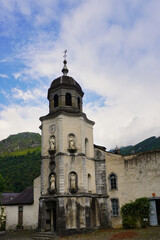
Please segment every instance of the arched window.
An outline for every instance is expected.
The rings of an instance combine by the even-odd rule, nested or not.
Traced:
[[[111,200],[112,214],[112,216],[119,216],[119,203],[118,199],[114,198],[112,199]]]
[[[80,111],[80,98],[78,96],[77,103],[78,108]]]
[[[87,138],[85,138],[85,154],[88,155],[89,151],[89,142]]]
[[[72,106],[72,98],[70,93],[66,93],[65,98],[65,100],[66,106]]]
[[[58,96],[57,93],[54,97],[54,107],[58,107]]]
[[[111,173],[109,176],[109,180],[110,190],[118,189],[117,188],[117,177],[115,173]]]
[[[88,174],[88,192],[91,192],[91,176],[92,175]]]

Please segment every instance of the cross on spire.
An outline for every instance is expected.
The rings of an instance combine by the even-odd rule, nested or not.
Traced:
[[[63,60],[64,65],[62,70],[63,76],[67,76],[67,74],[69,70],[67,68],[67,63],[66,59],[67,55],[66,52],[67,54],[67,50],[68,49],[64,50],[63,54],[64,52],[63,58],[64,56],[64,62]]]
[[[67,49],[63,51],[65,52],[63,52],[64,54],[63,56],[64,58],[65,61],[67,56],[66,52],[67,54]]]

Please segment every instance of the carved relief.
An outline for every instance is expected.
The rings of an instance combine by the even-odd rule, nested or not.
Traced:
[[[56,128],[54,124],[50,126],[49,129],[48,129],[51,134],[53,134],[55,132]]]
[[[55,173],[51,173],[49,179],[50,187],[49,188],[49,192],[53,194],[54,193],[56,192],[56,177]]]
[[[105,153],[106,152],[102,151],[95,149],[94,156],[95,154],[95,159],[98,160],[105,160]]]
[[[70,192],[73,193],[77,192],[78,188],[77,175],[75,172],[71,172],[69,175],[69,180],[70,188]]]
[[[72,153],[76,152],[77,151],[76,146],[75,135],[73,134],[69,134],[68,139],[68,144],[69,146],[68,151]]]
[[[49,140],[49,152],[52,156],[56,151],[56,145],[55,136],[52,135]]]

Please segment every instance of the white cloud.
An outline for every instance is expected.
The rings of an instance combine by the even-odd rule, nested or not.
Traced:
[[[47,106],[42,105],[35,107],[27,105],[25,106],[13,105],[11,105],[6,108],[5,106],[0,113],[0,130],[1,134],[0,139],[2,139],[6,138],[11,134],[15,134],[21,132],[27,131],[36,132],[40,132],[39,127],[41,123],[40,124],[39,117],[40,117],[44,115],[49,112],[48,111]]]
[[[3,62],[7,62],[7,59],[0,59],[1,64]]]
[[[18,52],[16,51],[16,56],[26,66],[18,72],[14,73],[15,78],[20,78],[27,81],[34,79],[37,82],[42,82],[41,78],[45,79],[45,84],[49,87],[50,82],[54,79],[50,76],[59,77],[62,66],[62,55],[63,49],[68,48],[68,60],[69,74],[77,80],[82,86],[84,91],[88,89],[102,96],[105,100],[105,107],[100,107],[93,101],[91,106],[89,102],[85,107],[85,111],[91,119],[96,120],[95,131],[95,144],[104,144],[108,148],[113,147],[117,144],[120,145],[135,144],[147,137],[154,135],[160,135],[159,131],[160,125],[160,114],[159,110],[160,94],[159,96],[160,83],[159,79],[160,75],[159,63],[160,59],[160,34],[157,30],[160,23],[160,14],[159,16],[160,2],[157,0],[126,0],[122,1],[112,0],[101,0],[101,4],[96,0],[81,1],[76,4],[72,0],[68,1],[70,7],[57,18],[58,13],[54,13],[58,6],[56,1],[40,1],[36,0],[31,6],[31,1],[22,3],[18,0],[19,7],[19,11],[32,21],[35,27],[54,21],[59,21],[60,27],[57,34],[55,29],[48,32],[38,30],[34,35],[30,37],[30,41],[21,44]],[[15,88],[12,95],[17,99],[23,99],[24,101],[35,100],[35,89],[26,90],[26,91]],[[13,13],[15,5],[7,6],[8,0],[6,3],[7,12]],[[32,15],[37,5],[37,15]],[[38,97],[42,94],[37,93]]]
[[[14,88],[11,90],[12,94],[13,94],[12,97],[18,100],[22,100],[25,101],[25,102],[34,100],[34,106],[36,102],[36,101],[44,98],[45,96],[46,98],[46,94],[47,88],[45,87],[44,86],[41,90],[40,88],[24,91],[20,89]]]
[[[3,78],[8,78],[8,75],[4,74],[0,74],[0,77]]]
[[[19,79],[20,78],[22,74],[20,72],[18,73],[13,73],[13,75],[15,79]]]

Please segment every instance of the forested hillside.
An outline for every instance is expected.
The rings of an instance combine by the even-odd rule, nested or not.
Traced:
[[[1,141],[0,142],[0,155],[2,154],[6,154],[17,150],[21,150],[23,149],[39,147],[41,143],[41,138],[40,134],[36,133],[28,132],[22,132],[24,133],[20,133],[12,135],[11,135],[7,138]]]
[[[41,137],[40,134],[36,133],[31,133],[27,132],[9,136],[7,139],[1,141],[0,144],[0,173],[5,181],[5,187],[4,192],[20,192],[26,188],[27,186],[31,186],[33,182],[33,181],[40,173],[40,161],[41,157],[40,148],[40,141]]]
[[[122,147],[120,148],[121,152],[121,154],[126,155],[128,155],[136,153],[144,152],[153,150],[160,149],[160,137],[156,138],[154,135],[153,137],[151,137],[133,146]]]

